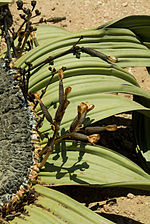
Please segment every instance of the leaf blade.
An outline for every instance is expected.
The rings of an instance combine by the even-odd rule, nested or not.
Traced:
[[[141,168],[131,161],[125,157],[113,151],[108,149],[101,146],[93,146],[85,144],[80,143],[76,144],[70,142],[66,142],[59,145],[59,151],[56,147],[56,152],[49,158],[45,168],[41,171],[40,176],[41,182],[45,183],[48,185],[73,185],[80,184],[100,187],[109,186],[115,186],[113,185],[122,186],[135,187],[136,183],[139,187],[143,185],[148,191],[150,184],[150,176],[144,172]]]
[[[22,215],[20,216],[24,219],[18,218],[17,217],[10,223],[23,223],[21,224],[34,223],[32,224],[39,223],[47,224],[51,223],[54,224],[58,223],[62,224],[64,223],[73,224],[80,223],[78,222],[85,224],[92,224],[90,223],[97,224],[101,223],[104,224],[112,224],[114,223],[110,221],[102,217],[101,217],[82,205],[78,202],[59,192],[45,187],[40,185],[36,185],[35,188],[36,192],[40,195],[34,205],[29,205],[25,207],[27,212],[29,212],[28,216]]]

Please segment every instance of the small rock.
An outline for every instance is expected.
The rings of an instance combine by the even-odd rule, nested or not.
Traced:
[[[122,3],[123,8],[124,7],[127,7],[128,6],[128,2],[126,2]]]
[[[106,13],[105,12],[103,16],[105,17],[103,18],[109,17],[109,13],[107,12]]]
[[[112,211],[112,207],[111,209],[108,205],[105,204],[103,207],[104,211],[107,212],[111,212]]]
[[[134,194],[130,193],[128,193],[127,196],[128,199],[132,199],[136,196]]]
[[[136,215],[133,213],[129,215],[131,218],[132,218]]]
[[[137,204],[143,204],[143,201],[140,199],[138,199],[137,202]]]
[[[99,2],[98,0],[97,5],[104,5],[104,2],[100,1]]]
[[[63,24],[62,27],[67,27],[67,24]]]
[[[119,214],[119,210],[116,210],[115,213],[118,214]]]
[[[106,204],[110,206],[115,205],[113,204],[117,204],[117,200],[115,199],[110,199],[106,201]]]

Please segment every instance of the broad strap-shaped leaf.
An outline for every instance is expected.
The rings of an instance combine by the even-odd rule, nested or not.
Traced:
[[[21,214],[21,217],[17,217],[11,222],[9,223],[20,224],[59,224],[57,223],[64,224],[75,224],[79,223],[86,224],[112,224],[114,223],[96,214],[78,202],[63,194],[59,192],[45,187],[40,185],[36,185],[35,188],[36,191],[39,195],[37,199],[34,204],[31,204],[27,206],[25,206],[26,212],[29,214],[25,215]]]
[[[138,147],[137,148],[137,152],[145,158],[146,162],[146,164],[144,160],[144,164],[145,163],[147,169],[149,170],[148,172],[150,172],[150,122],[150,118],[148,117],[142,116],[144,115],[137,113],[139,112],[134,112],[133,115],[134,126],[134,130]],[[143,99],[142,97],[138,96],[138,97],[136,96],[135,98],[137,102],[141,103],[149,108],[150,108],[150,100],[146,99],[147,98]],[[141,159],[141,162],[143,162],[143,159]]]
[[[140,89],[138,84],[132,75],[122,69],[120,66],[149,66],[150,62],[150,51],[142,42],[141,40],[149,42],[149,22],[150,24],[149,16],[130,16],[103,26],[101,29],[93,29],[66,35],[59,38],[49,40],[22,57],[17,63],[17,65],[25,68],[26,66],[24,62],[29,61],[34,65],[40,62],[49,56],[53,56],[63,52],[68,49],[76,43],[81,35],[85,38],[79,42],[79,46],[95,48],[94,49],[106,54],[117,57],[119,61],[114,66],[103,61],[102,59],[84,54],[82,54],[80,60],[76,59],[73,55],[67,55],[57,59],[55,62],[54,66],[57,70],[63,66],[68,67],[64,74],[66,76],[64,81],[68,80],[68,84],[71,86],[73,82],[77,82],[74,86],[76,90],[71,92],[70,98],[74,106],[69,106],[68,111],[68,118],[64,117],[62,124],[62,128],[68,129],[70,123],[75,115],[72,113],[76,111],[77,105],[82,101],[88,101],[96,106],[95,110],[90,114],[90,119],[96,119],[92,121],[105,118],[114,114],[129,111],[142,111],[148,118],[149,114],[149,106],[142,104],[145,100],[149,101],[149,94]],[[46,65],[40,69],[38,68],[32,71],[30,83],[29,87],[31,92],[35,92],[39,91],[46,86],[50,78],[49,75],[48,66]],[[42,99],[48,108],[50,105],[49,111],[54,115],[54,110],[51,105],[56,106],[58,101],[55,93],[57,90],[57,79],[56,76],[53,80],[53,84],[48,89],[47,95]],[[124,92],[138,96],[142,99],[137,103],[115,96],[110,95],[107,99],[106,93],[112,92]],[[41,130],[42,132],[46,132],[50,130],[49,122],[45,122]],[[148,136],[148,128],[143,127],[144,132],[140,136]],[[84,85],[84,77],[89,79],[89,84]],[[106,82],[102,82],[102,78],[104,78]],[[112,80],[118,84],[111,83]],[[101,92],[106,94],[100,96]],[[79,79],[83,80],[79,84]],[[138,35],[144,35],[140,37],[140,39]],[[74,81],[71,77],[75,77]],[[110,77],[110,81],[106,79]],[[80,93],[80,97],[76,96]],[[38,107],[37,110],[40,112]]]
[[[149,170],[150,173],[150,118],[143,116],[143,115],[136,112],[134,112],[134,128],[137,144],[138,145],[137,150],[138,153],[142,153],[140,154],[145,158],[146,162],[145,164]]]
[[[80,102],[85,101],[95,105],[95,109],[90,112],[86,122],[91,122],[105,118],[118,113],[129,111],[137,111],[141,113],[142,118],[149,119],[150,115],[150,109],[148,104],[143,103],[150,101],[150,95],[140,88],[134,77],[120,67],[133,66],[149,66],[150,60],[150,50],[139,40],[139,35],[143,32],[142,40],[146,42],[148,47],[149,41],[147,27],[149,28],[149,17],[146,17],[146,21],[141,27],[141,23],[134,24],[135,28],[128,27],[131,19],[124,21],[127,26],[117,27],[106,27],[67,34],[67,32],[58,29],[59,37],[56,38],[52,33],[52,29],[57,30],[57,28],[52,28],[46,33],[47,28],[40,28],[38,32],[40,45],[19,59],[16,63],[18,67],[26,68],[25,62],[28,61],[35,65],[50,56],[54,56],[65,51],[74,45],[82,34],[83,38],[79,44],[80,47],[89,47],[108,55],[114,56],[118,58],[116,65],[108,64],[101,59],[96,57],[92,57],[86,54],[82,54],[79,61],[72,54],[61,57],[54,61],[54,68],[59,69],[63,66],[67,67],[64,80],[65,85],[73,86],[73,90],[69,97],[71,103],[68,108],[61,125],[61,134],[68,129],[73,119],[77,115],[76,108]],[[150,176],[137,165],[130,160],[119,154],[109,149],[99,146],[94,146],[79,142],[63,141],[56,145],[54,152],[49,158],[44,169],[41,169],[39,181],[41,185],[71,185],[82,184],[88,186],[106,187],[119,186],[149,190],[150,188]],[[100,223],[113,223],[95,214],[74,200],[56,191],[37,184],[35,189],[39,196],[35,203],[25,207],[28,215],[21,214],[22,218],[17,217],[10,223],[55,223],[68,223],[72,224],[81,223],[91,223],[95,224]],[[49,76],[48,65],[41,67],[32,71],[29,90],[33,92],[40,92],[47,84],[50,78]],[[58,103],[58,97],[56,94],[58,86],[58,79],[55,77],[52,84],[43,98],[44,103],[48,108],[53,117]],[[137,103],[121,96],[113,95],[109,93],[119,93],[117,92],[133,94],[141,99]],[[51,128],[48,122],[44,119],[44,124],[40,131],[51,133]],[[41,114],[40,106],[37,106],[37,113]],[[45,144],[46,140],[40,143]],[[148,134],[148,129],[145,133]]]
[[[122,19],[113,21],[98,28],[101,28],[121,28],[126,28],[132,30],[142,42],[150,48],[150,16],[146,15],[141,16],[137,15],[135,16],[129,16]],[[138,146],[137,150],[141,150],[140,151],[146,160],[147,162],[147,166],[150,168],[149,164],[150,160],[150,119],[136,112],[134,114],[134,126],[136,138]],[[136,97],[137,101],[138,102],[146,104],[144,105],[150,108],[150,105],[149,100],[144,99],[143,103],[143,98],[139,97]]]
[[[37,26],[36,37],[37,41],[39,45],[40,45],[45,42],[52,40],[70,33],[70,32],[62,28],[54,26],[44,25],[39,25]],[[4,57],[6,53],[6,49],[5,49],[1,51],[0,54],[1,57]],[[18,40],[16,39],[14,43],[15,47],[18,43]]]
[[[113,77],[120,78],[120,82],[125,83],[124,81],[127,81],[126,84],[131,84],[137,86],[139,86],[137,82],[133,76],[129,73],[121,68],[115,65],[110,65],[105,62],[105,63],[100,62],[99,59],[91,58],[82,58],[81,60],[73,59],[72,61],[66,60],[67,61],[62,61],[62,63],[56,63],[56,69],[58,69],[62,67],[62,65],[66,67],[67,69],[64,73],[64,85],[68,78],[70,77],[74,77],[78,84],[80,79],[85,80],[83,81],[88,82],[88,79],[92,79],[96,78],[102,81],[107,79],[107,80],[111,79],[112,81]],[[32,75],[30,79],[29,91],[36,92],[40,90],[44,87],[46,86],[50,79],[50,73],[46,66],[43,68],[38,70],[32,73]],[[57,75],[53,78],[52,82],[56,82],[58,79]],[[116,81],[117,83],[117,78]]]
[[[63,142],[55,146],[55,151],[48,160],[46,164],[44,169],[41,170],[40,175],[40,182],[49,185],[73,185],[77,184],[90,185],[101,187],[114,186],[116,185],[119,186],[149,190],[150,190],[150,176],[144,172],[141,168],[130,160],[123,156],[111,150],[101,146],[94,146],[86,144],[79,142]]]
[[[99,27],[99,29],[106,28],[126,28],[131,30],[144,42],[150,42],[150,16],[148,15],[133,15],[125,17],[124,18],[112,21],[105,24]]]
[[[41,62],[45,58],[50,56],[54,56],[59,53],[63,52],[68,49],[72,46],[79,40],[80,36],[85,37],[80,41],[79,46],[84,47],[89,47],[108,55],[117,57],[118,59],[117,65],[126,67],[129,66],[148,66],[150,61],[150,50],[146,46],[142,44],[138,38],[132,31],[128,29],[108,28],[98,29],[87,30],[69,34],[62,37],[51,40],[47,40],[47,42],[30,51],[30,52],[19,59],[16,64],[18,66],[25,67],[24,61],[28,61],[34,64]],[[62,59],[68,59],[68,63],[74,56],[70,54],[59,59],[55,61],[61,61],[62,65]],[[103,61],[99,58],[94,58],[98,61]],[[83,54],[84,57],[89,57],[85,54]]]
[[[54,26],[44,25],[41,25],[37,26],[37,32],[36,34],[38,43],[41,44],[47,41],[47,40],[50,41],[52,39],[54,39],[70,33],[70,32],[62,28]]]
[[[110,116],[120,113],[137,110],[146,115],[146,116],[150,116],[150,110],[147,108],[127,98],[110,94],[94,93],[90,94],[86,94],[78,96],[72,97],[71,98],[71,102],[67,109],[61,124],[61,131],[63,128],[66,132],[68,130],[71,124],[71,123],[77,114],[77,107],[80,103],[81,102],[88,102],[95,105],[95,107],[92,111],[88,113],[87,118],[87,125]],[[58,104],[57,95],[56,98],[47,98],[46,101],[43,97],[43,100],[44,104],[48,106],[51,101],[52,105],[49,109],[49,111],[53,118],[56,111],[56,107]],[[43,125],[40,130],[42,132],[48,132],[52,134],[50,131],[51,130],[51,126],[45,119]]]

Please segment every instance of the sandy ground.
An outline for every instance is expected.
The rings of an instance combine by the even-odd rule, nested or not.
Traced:
[[[43,17],[44,16],[48,17],[59,16],[66,16],[67,20],[62,22],[57,26],[63,26],[67,28],[65,29],[72,31],[76,31],[82,29],[96,27],[108,21],[126,16],[128,15],[141,14],[145,15],[145,14],[149,15],[150,5],[150,0],[127,0],[129,1],[121,0],[38,0],[37,3],[37,7],[41,12]],[[27,6],[28,4],[29,6],[30,0],[24,0]],[[14,6],[11,8],[14,9]]]
[[[150,0],[127,0],[129,1],[121,0],[37,0],[37,7],[41,12],[43,16],[48,18],[58,16],[66,16],[67,19],[56,26],[62,27],[70,31],[76,31],[78,30],[96,27],[109,21],[115,19],[123,17],[129,15],[133,15],[137,14],[148,15],[150,14]],[[104,201],[97,201],[89,205],[90,208],[97,205],[93,210],[99,213],[105,213],[108,218],[108,214],[114,214],[117,218],[115,222],[119,224],[127,223],[132,224],[141,224],[139,223],[150,224],[150,196],[142,195],[130,195],[128,194],[124,197],[118,197],[114,203],[107,203]],[[142,87],[150,92],[150,77],[145,68],[133,68],[129,70],[133,72],[133,73]],[[14,3],[11,7],[12,14],[14,15],[14,19],[19,23],[19,17],[16,11],[16,7]],[[28,6],[30,2],[29,0],[25,0],[26,5]],[[126,219],[122,217],[128,217]]]

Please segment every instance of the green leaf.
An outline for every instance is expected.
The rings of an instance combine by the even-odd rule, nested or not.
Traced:
[[[38,25],[37,27],[36,36],[38,44],[40,44],[40,45],[45,42],[49,41],[70,33],[70,32],[66,30],[59,27],[46,25]],[[3,57],[5,56],[6,52],[6,48],[0,52],[0,56]],[[18,42],[17,38],[14,43],[15,47],[16,46]]]
[[[101,146],[94,146],[86,144],[79,142],[63,142],[55,146],[55,151],[48,160],[45,166],[45,168],[41,170],[40,175],[40,182],[49,185],[72,185],[79,184],[90,185],[100,187],[106,187],[119,186],[149,190],[150,190],[150,176],[146,173],[137,165],[130,160],[123,156],[111,150]]]
[[[28,215],[24,215],[22,214],[20,218],[16,217],[12,222],[9,223],[20,224],[35,224],[39,223],[44,224],[54,224],[58,223],[63,224],[67,223],[70,224],[75,224],[79,223],[86,224],[100,224],[98,223],[105,224],[112,224],[114,223],[96,214],[78,202],[63,194],[59,192],[45,187],[40,185],[35,185],[35,189],[39,196],[35,203],[27,206],[25,206],[26,212],[28,212]]]
[[[92,123],[105,118],[113,115],[116,114],[125,112],[130,111],[138,110],[147,116],[150,116],[150,110],[142,105],[130,100],[127,98],[110,94],[94,93],[91,94],[87,94],[73,97],[72,96],[70,105],[68,107],[63,119],[61,126],[61,130],[64,129],[67,131],[71,124],[71,123],[77,114],[77,106],[81,103],[79,102],[84,102],[88,101],[90,104],[94,104],[95,108],[87,115],[87,123],[88,125]],[[49,111],[53,117],[56,111],[56,107],[58,100],[53,101],[55,99],[53,98],[47,98],[46,101],[43,97],[43,100],[44,104],[48,106],[50,102],[54,101],[52,105],[49,109]],[[48,132],[52,134],[50,125],[45,119],[43,125],[39,132]],[[46,141],[41,142],[44,144],[45,142]]]
[[[105,24],[99,27],[99,29],[104,28],[126,28],[132,30],[136,35],[140,37],[142,41],[146,42],[150,42],[150,16],[148,15],[132,15],[130,16],[124,17],[124,18],[112,21]]]
[[[87,30],[74,33],[70,33],[59,28],[42,26],[38,28],[38,40],[41,45],[32,50],[19,59],[15,64],[19,67],[26,68],[25,62],[28,61],[35,65],[42,62],[46,58],[62,53],[72,47],[79,39],[81,35],[84,37],[79,44],[80,47],[89,47],[108,55],[117,57],[119,61],[115,64],[110,64],[97,57],[92,57],[84,53],[81,56],[80,60],[76,59],[74,55],[70,54],[54,60],[54,68],[59,69],[64,65],[67,69],[64,73],[64,86],[72,86],[72,91],[68,98],[71,102],[62,121],[60,132],[62,134],[69,129],[71,123],[77,113],[77,106],[82,102],[88,102],[96,106],[88,115],[86,119],[86,125],[98,120],[103,119],[116,114],[129,111],[134,111],[134,117],[137,141],[143,151],[142,145],[144,145],[146,152],[145,158],[149,158],[149,132],[150,108],[149,104],[150,100],[150,94],[141,89],[139,85],[133,76],[121,68],[128,66],[149,66],[150,62],[149,37],[149,17],[145,16],[131,16],[118,21],[112,22],[98,29]],[[81,185],[104,188],[116,186],[140,189],[143,190],[150,190],[150,176],[141,168],[133,162],[120,154],[101,146],[95,146],[75,141],[62,141],[61,143],[57,143],[53,153],[49,158],[40,173],[39,183],[46,186],[59,185]],[[36,185],[35,189],[40,195],[34,204],[24,207],[30,216],[21,215],[23,219],[19,218],[15,218],[11,223],[78,223],[112,223],[94,213],[74,200],[63,194],[40,185]],[[40,92],[48,83],[50,79],[49,64],[32,70],[29,86],[29,92]],[[58,104],[58,77],[54,76],[52,82],[42,100],[47,107],[53,118]],[[49,123],[44,119],[43,126],[38,130],[42,133],[47,132],[51,135],[52,131]],[[134,95],[134,101],[119,95],[114,95],[111,93],[125,93]],[[41,109],[37,105],[36,112],[41,115]],[[47,143],[47,139],[40,142],[42,146]],[[146,43],[146,47],[143,43]]]
[[[113,78],[114,77],[122,79],[122,83],[125,83],[124,81],[128,81],[126,83],[136,85],[134,86],[139,86],[137,82],[133,76],[131,74],[117,66],[113,65],[113,66],[106,63],[102,63],[97,60],[96,62],[94,58],[90,58],[90,60],[86,58],[79,60],[75,59],[72,61],[67,60],[66,62],[62,61],[62,63],[56,64],[56,69],[58,69],[62,67],[62,65],[66,67],[67,69],[64,73],[64,78],[65,82],[67,81],[69,77],[76,77],[76,81],[79,82],[80,79],[84,79],[87,83],[89,81],[84,77],[88,77],[88,79],[96,78],[102,81],[106,79],[108,80],[112,80]],[[50,77],[50,73],[46,67],[42,68],[37,71],[33,72],[30,81],[29,87],[29,91],[36,92],[46,86],[49,81]],[[59,78],[54,77],[52,81],[52,82],[56,82]]]
[[[149,66],[150,60],[150,50],[146,46],[142,44],[133,32],[127,29],[109,28],[105,28],[103,29],[97,29],[82,31],[74,33],[58,38],[50,40],[47,40],[45,44],[42,44],[36,48],[32,50],[26,55],[22,57],[17,61],[16,65],[20,67],[25,67],[24,61],[28,61],[34,64],[39,63],[45,58],[50,56],[54,56],[59,53],[61,53],[73,46],[77,42],[81,35],[84,37],[83,40],[80,41],[79,46],[88,47],[92,48],[101,52],[105,54],[117,57],[119,61],[118,61],[117,65],[126,67],[127,66]],[[75,60],[73,55],[68,55],[56,60],[55,63],[60,60],[63,64],[63,59],[67,59],[69,63],[69,61],[74,59]],[[97,61],[102,61],[100,58],[92,57]],[[86,54],[81,54],[85,57],[88,57]]]
[[[73,97],[82,96],[91,94],[104,93],[126,93],[143,97],[147,99],[150,99],[150,93],[147,92],[143,89],[137,86],[132,85],[128,82],[122,79],[113,76],[101,75],[92,75],[88,74],[90,75],[86,75],[86,81],[84,76],[82,75],[64,78],[64,87],[71,86],[72,90],[69,96],[70,101]],[[44,102],[48,107],[53,103],[57,103],[58,101],[58,94],[56,94],[58,90],[59,82],[53,80],[53,83],[47,88],[47,92],[43,98]],[[35,86],[31,89],[32,92],[36,92],[34,88]],[[37,88],[38,88],[38,83],[36,84]],[[38,90],[40,89],[35,89]]]
[[[142,155],[141,161],[148,171],[150,174],[150,118],[148,117],[142,116],[144,115],[137,113],[139,112],[134,112],[133,114],[134,130],[137,143],[138,147],[136,148],[140,158]],[[138,98],[136,95],[135,100],[140,103],[141,103],[149,108],[150,108],[150,100],[146,99],[141,98],[143,97],[138,96]],[[143,161],[143,156],[145,159],[144,164]]]
[[[17,62],[17,65],[25,68],[26,66],[24,62],[29,61],[34,65],[42,61],[49,56],[53,56],[62,53],[76,43],[81,35],[85,38],[79,42],[79,46],[90,47],[108,55],[117,57],[119,61],[115,64],[112,65],[105,62],[102,59],[84,54],[82,54],[80,60],[76,59],[73,55],[67,55],[57,59],[54,66],[57,70],[63,66],[67,67],[67,69],[64,73],[65,77],[64,82],[74,88],[70,95],[70,99],[72,103],[68,108],[68,115],[64,117],[62,124],[62,128],[67,129],[76,113],[76,106],[82,101],[88,101],[96,106],[95,110],[90,113],[90,120],[95,121],[119,113],[130,111],[141,111],[145,116],[149,117],[149,106],[142,104],[145,100],[149,101],[149,94],[140,88],[134,77],[130,74],[122,69],[120,66],[149,66],[150,60],[150,50],[142,43],[141,39],[148,43],[149,41],[149,27],[150,23],[149,16],[130,16],[120,20],[111,22],[98,29],[87,30],[68,34],[64,36],[49,40],[42,44],[25,55]],[[35,92],[39,91],[46,86],[50,78],[47,64],[45,67],[35,69],[31,74],[29,89],[31,92]],[[56,107],[58,102],[58,97],[56,94],[58,84],[56,76],[53,80],[53,84],[49,87],[47,93],[43,99],[44,103],[48,106],[51,114],[54,115],[55,109],[52,107]],[[138,96],[141,100],[136,103],[130,100],[121,98],[120,96],[110,96],[111,92],[115,93],[119,92],[131,94]],[[148,128],[142,127],[137,126],[138,133],[141,130],[146,130],[137,136],[144,136],[145,142],[148,142]],[[44,121],[44,125],[41,129],[42,132],[50,131],[50,127],[47,121]],[[40,114],[40,107],[36,109]],[[138,35],[142,35],[140,39]],[[140,120],[137,119],[137,124]],[[148,123],[144,121],[145,125]],[[138,140],[141,137],[137,137]]]
[[[44,25],[40,25],[38,26],[37,27],[37,33],[36,31],[37,39],[38,43],[41,44],[47,41],[48,40],[49,42],[49,40],[57,38],[70,33],[70,32],[62,28],[54,26]]]
[[[72,91],[69,96],[70,104],[67,110],[61,125],[60,134],[63,134],[69,127],[73,119],[77,113],[77,107],[81,101],[88,102],[96,106],[89,114],[86,119],[86,125],[98,120],[120,113],[130,111],[134,111],[134,117],[137,141],[140,151],[149,163],[149,134],[150,108],[149,104],[150,100],[150,94],[141,89],[134,77],[128,72],[123,70],[122,67],[133,66],[149,66],[150,62],[150,51],[148,47],[150,46],[150,16],[130,16],[114,22],[111,22],[99,28],[72,33],[56,27],[38,26],[37,37],[40,45],[23,56],[16,62],[16,66],[26,68],[25,62],[29,61],[34,65],[41,62],[50,56],[54,56],[61,53],[70,48],[78,41],[81,35],[85,37],[80,41],[79,46],[92,48],[109,56],[114,56],[118,58],[118,62],[115,64],[108,63],[97,57],[92,57],[84,53],[81,56],[80,60],[76,59],[74,55],[70,54],[54,60],[54,68],[59,69],[64,65],[67,69],[64,73],[64,86],[72,86]],[[36,201],[32,204],[25,206],[28,215],[22,214],[22,218],[16,217],[11,223],[23,224],[28,223],[34,224],[41,223],[68,223],[72,224],[81,223],[91,223],[95,224],[102,223],[113,223],[94,213],[79,203],[65,195],[54,190],[45,187],[40,185],[81,185],[104,188],[116,186],[140,189],[143,190],[150,190],[150,177],[146,172],[133,162],[120,154],[101,146],[96,146],[72,141],[68,142],[63,141],[55,145],[54,151],[41,171],[39,175],[39,185],[35,185],[35,189],[39,196]],[[49,65],[32,70],[29,86],[29,91],[34,92],[40,92],[47,84],[50,78]],[[54,77],[52,82],[43,98],[43,102],[47,107],[53,118],[58,104],[58,78]],[[50,125],[45,119],[42,128],[38,131],[52,133]],[[111,93],[125,93],[134,95],[134,101],[118,95],[114,95]],[[36,109],[38,114],[41,114],[41,110],[38,105]],[[43,140],[40,145],[46,144],[47,140]]]

